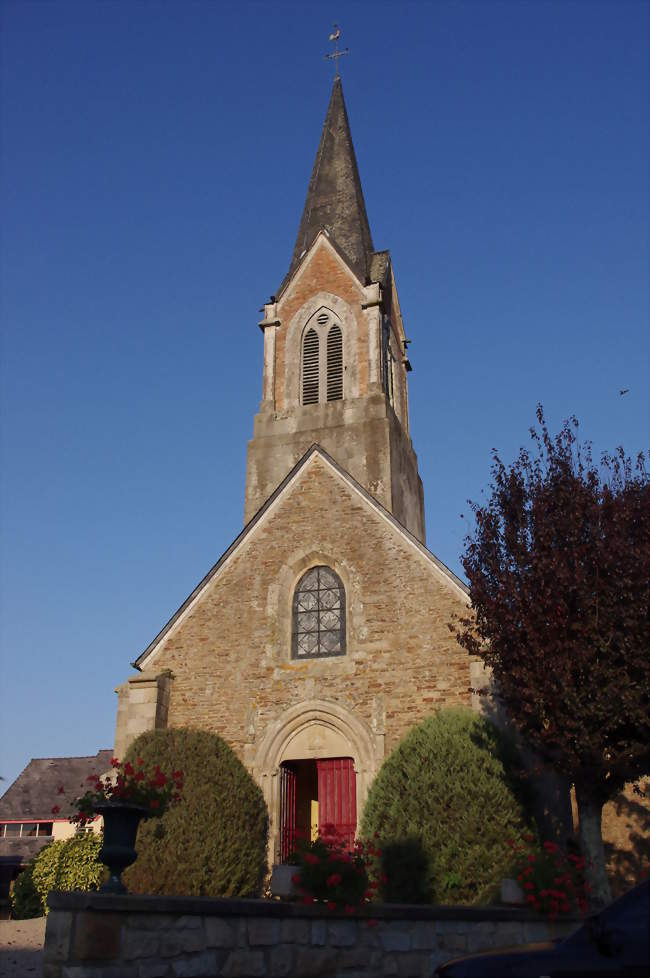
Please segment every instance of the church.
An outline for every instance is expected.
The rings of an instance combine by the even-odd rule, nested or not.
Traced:
[[[263,309],[263,397],[248,448],[243,530],[134,663],[135,673],[119,687],[115,753],[120,758],[136,735],[153,728],[189,726],[217,733],[228,742],[262,788],[271,818],[271,856],[275,863],[287,858],[296,829],[313,832],[327,823],[353,839],[370,785],[384,760],[411,727],[442,706],[473,705],[470,689],[480,668],[457,643],[447,624],[468,606],[467,587],[426,547],[423,488],[409,431],[408,375],[411,365],[390,252],[374,249],[341,83],[336,74],[295,245],[286,276]]]

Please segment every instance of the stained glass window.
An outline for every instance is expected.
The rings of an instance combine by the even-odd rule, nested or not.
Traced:
[[[324,566],[317,566],[310,569],[300,580],[295,590],[293,604],[293,631],[292,658],[297,659],[344,655],[346,650],[345,645],[345,592],[341,581],[334,571]]]

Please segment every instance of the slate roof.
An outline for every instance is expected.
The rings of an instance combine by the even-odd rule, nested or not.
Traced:
[[[299,264],[303,255],[309,250],[319,232],[324,228],[342,252],[357,276],[365,283],[369,273],[370,258],[374,250],[342,88],[341,80],[338,76],[334,81],[330,100],[313,169],[289,271],[278,293],[283,291]]]
[[[43,836],[39,837],[12,837],[0,838],[0,866],[19,867],[25,866],[37,855],[39,851],[52,841],[52,836]]]
[[[90,774],[102,775],[110,769],[111,749],[103,749],[94,756],[32,759],[23,771],[0,799],[0,821],[52,821],[52,806],[57,805],[61,806],[56,818],[67,818],[75,813],[71,800],[86,791],[86,780]],[[57,792],[62,784],[65,790],[62,795]]]
[[[324,449],[315,442],[290,471],[244,528],[148,646],[131,665],[141,672],[146,660],[154,651],[182,615],[209,583],[215,575],[249,535],[267,511],[309,461],[313,455],[317,454],[331,466],[337,473],[397,530],[451,583],[465,596],[469,597],[469,590],[466,584],[456,575],[384,507],[348,472]]]

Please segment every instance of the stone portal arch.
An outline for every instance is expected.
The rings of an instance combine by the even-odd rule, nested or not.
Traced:
[[[280,797],[279,792],[279,772],[282,761],[309,758],[353,757],[356,775],[357,811],[361,816],[369,788],[384,757],[384,736],[372,731],[369,725],[350,710],[336,703],[318,700],[309,700],[286,710],[281,717],[270,725],[260,744],[256,754],[253,773],[262,789],[270,814],[270,852],[275,862],[278,849]]]

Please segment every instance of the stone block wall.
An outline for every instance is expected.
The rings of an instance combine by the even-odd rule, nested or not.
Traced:
[[[353,916],[326,914],[319,908],[271,901],[157,897],[51,893],[45,945],[43,978],[262,978],[282,978],[389,976],[404,978],[432,976],[440,962],[466,953],[541,940],[568,933],[577,925],[576,920],[553,925],[527,911],[503,908],[377,907],[373,919],[364,913]]]

